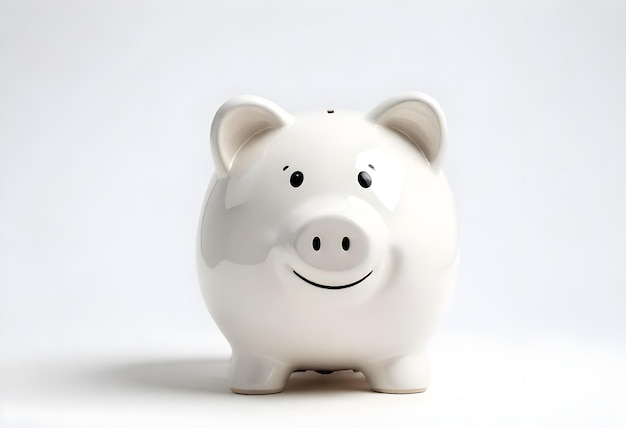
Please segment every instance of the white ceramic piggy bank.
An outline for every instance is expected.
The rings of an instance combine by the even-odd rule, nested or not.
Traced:
[[[424,348],[456,276],[457,254],[457,229],[453,197],[440,167],[446,147],[446,124],[438,103],[422,93],[409,93],[385,101],[367,114],[349,111],[319,110],[295,117],[265,99],[246,95],[227,102],[218,110],[211,128],[212,153],[216,172],[207,191],[198,234],[198,268],[201,287],[208,310],[232,347],[230,386],[235,393],[262,394],[282,391],[292,371],[309,369],[322,372],[347,369],[363,372],[374,391],[393,393],[423,392],[430,382]]]

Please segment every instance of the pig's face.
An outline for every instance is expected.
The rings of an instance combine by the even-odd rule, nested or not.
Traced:
[[[432,200],[433,187],[442,187],[438,164],[443,142],[441,117],[429,98],[417,94],[383,103],[367,117],[356,113],[321,111],[294,118],[267,101],[251,97],[246,97],[223,107],[216,117],[212,131],[213,151],[218,179],[208,200],[202,224],[201,241],[202,257],[208,267],[215,268],[222,263],[238,266],[262,266],[274,280],[269,286],[307,294],[350,292],[368,295],[390,280],[399,265],[406,262],[406,256],[416,254],[415,247],[427,247],[437,233],[437,225],[430,232],[428,225],[416,235],[416,222],[432,222],[433,213],[441,209]]]

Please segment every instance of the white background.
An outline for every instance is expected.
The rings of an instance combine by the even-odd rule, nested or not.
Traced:
[[[0,427],[81,426],[206,426],[226,421],[320,426],[393,424],[394,420],[421,426],[626,426],[626,140],[626,9],[621,2],[518,1],[514,2],[326,1],[306,2],[4,1],[0,5]],[[195,235],[202,199],[213,169],[207,137],[213,113],[227,98],[246,93],[264,96],[294,113],[318,107],[369,110],[386,97],[410,90],[424,91],[439,100],[449,121],[449,152],[444,166],[457,200],[462,242],[462,265],[456,295],[431,347],[432,386],[425,394],[398,396],[371,393],[358,374],[294,374],[285,393],[266,397],[243,397],[228,393],[226,377],[229,348],[202,303],[195,271]]]

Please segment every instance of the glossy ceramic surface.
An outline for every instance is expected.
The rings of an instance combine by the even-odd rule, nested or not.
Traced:
[[[197,260],[201,287],[207,308],[233,348],[230,375],[231,390],[241,393],[270,393],[282,391],[291,372],[304,369],[323,371],[350,369],[362,371],[373,389],[382,392],[421,392],[428,386],[428,371],[423,350],[454,282],[458,257],[456,217],[452,195],[440,167],[446,147],[445,121],[437,102],[422,93],[408,93],[385,101],[369,113],[323,109],[294,117],[265,99],[246,95],[229,101],[218,110],[211,129],[211,144],[216,173],[208,188],[199,227]]]

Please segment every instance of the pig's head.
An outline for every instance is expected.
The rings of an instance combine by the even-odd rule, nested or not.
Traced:
[[[432,246],[442,246],[437,241],[441,228],[451,223],[439,217],[454,213],[447,206],[448,189],[440,170],[445,144],[445,123],[439,107],[430,97],[417,93],[409,93],[383,102],[367,115],[351,112],[325,110],[294,117],[275,104],[261,98],[249,96],[239,97],[224,104],[216,114],[211,131],[212,152],[217,179],[208,199],[202,222],[201,243],[202,259],[212,270],[222,264],[237,266],[261,266],[273,280],[267,287],[285,287],[289,290],[311,294],[332,293],[336,296],[360,289],[373,291],[394,276],[403,264],[433,263]],[[439,188],[444,189],[443,199]]]

